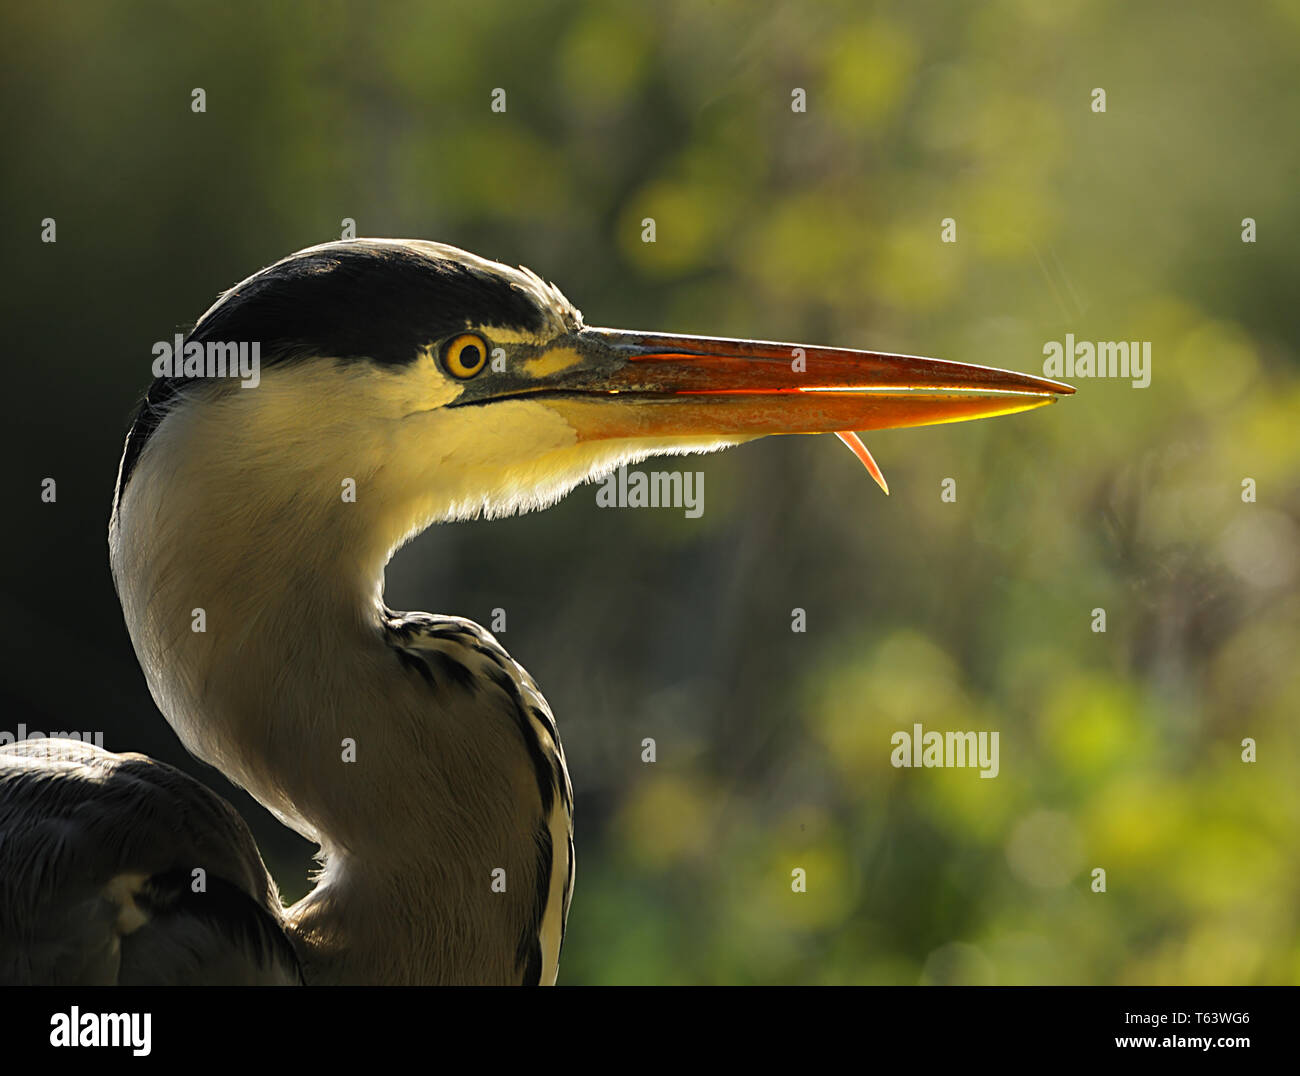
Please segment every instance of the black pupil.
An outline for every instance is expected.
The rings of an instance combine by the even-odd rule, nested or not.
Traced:
[[[460,353],[460,362],[466,368],[473,368],[479,364],[480,360],[480,353],[479,349],[476,345],[470,344],[464,347]]]

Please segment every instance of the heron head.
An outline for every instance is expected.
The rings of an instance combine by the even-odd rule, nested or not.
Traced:
[[[535,275],[444,245],[420,241],[356,240],[311,247],[268,267],[227,291],[202,317],[186,342],[207,345],[256,344],[261,365],[256,387],[232,378],[160,377],[142,404],[123,456],[118,502],[142,460],[190,471],[177,482],[219,481],[226,502],[241,495],[267,512],[340,499],[340,486],[353,481],[357,517],[392,546],[435,519],[504,514],[544,506],[585,480],[651,454],[706,451],[771,434],[818,433],[928,424],[1012,413],[1048,403],[1069,387],[1025,374],[910,356],[801,345],[591,328],[557,288]]]

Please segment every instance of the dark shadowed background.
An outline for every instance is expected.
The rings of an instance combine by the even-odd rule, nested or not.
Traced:
[[[833,437],[777,439],[665,466],[704,471],[705,513],[599,509],[588,486],[544,514],[437,528],[400,553],[387,574],[391,606],[508,620],[499,638],[536,677],[559,716],[577,794],[577,880],[561,983],[1271,983],[1300,981],[1298,558],[1300,388],[1295,337],[1300,5],[1191,3],[787,4],[479,1],[474,4],[6,4],[0,22],[3,92],[3,317],[7,496],[0,619],[6,728],[102,730],[109,749],[140,750],[187,768],[235,798],[287,897],[304,893],[311,849],[183,750],[151,702],[124,629],[108,571],[105,530],[128,411],[150,379],[151,345],[192,323],[220,290],[290,251],[337,237],[349,217],[360,235],[434,238],[533,269],[560,285],[593,324],[873,347],[1041,372],[1046,341],[1151,340],[1151,386],[1093,379],[1056,407],[1013,418],[868,436],[894,492],[886,499]],[[1001,774],[892,768],[889,736],[917,721],[929,728],[999,730]],[[956,220],[957,243],[939,242],[943,218]],[[43,478],[57,479],[57,502],[41,503]],[[1244,737],[1258,741],[1258,762],[1240,760]],[[806,870],[808,893],[791,893],[793,869]],[[1093,868],[1107,870],[1107,892],[1091,892]]]

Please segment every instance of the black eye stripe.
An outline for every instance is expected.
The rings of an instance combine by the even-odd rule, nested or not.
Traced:
[[[524,280],[504,266],[488,267],[464,252],[442,247],[428,249],[400,241],[362,240],[336,243],[295,253],[232,287],[189,334],[190,341],[260,341],[263,373],[273,366],[328,361],[404,368],[426,356],[430,342],[453,337],[467,325],[495,325],[530,336],[577,327],[581,317],[557,290]],[[184,378],[159,378],[131,414],[131,429],[123,452],[117,495],[123,495],[143,450],[171,407],[178,405],[196,384]]]

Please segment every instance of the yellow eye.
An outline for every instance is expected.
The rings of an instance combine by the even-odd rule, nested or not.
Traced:
[[[466,379],[473,377],[483,369],[488,356],[487,343],[480,337],[473,334],[463,334],[452,339],[446,346],[443,353],[443,362],[447,371],[457,378]]]

